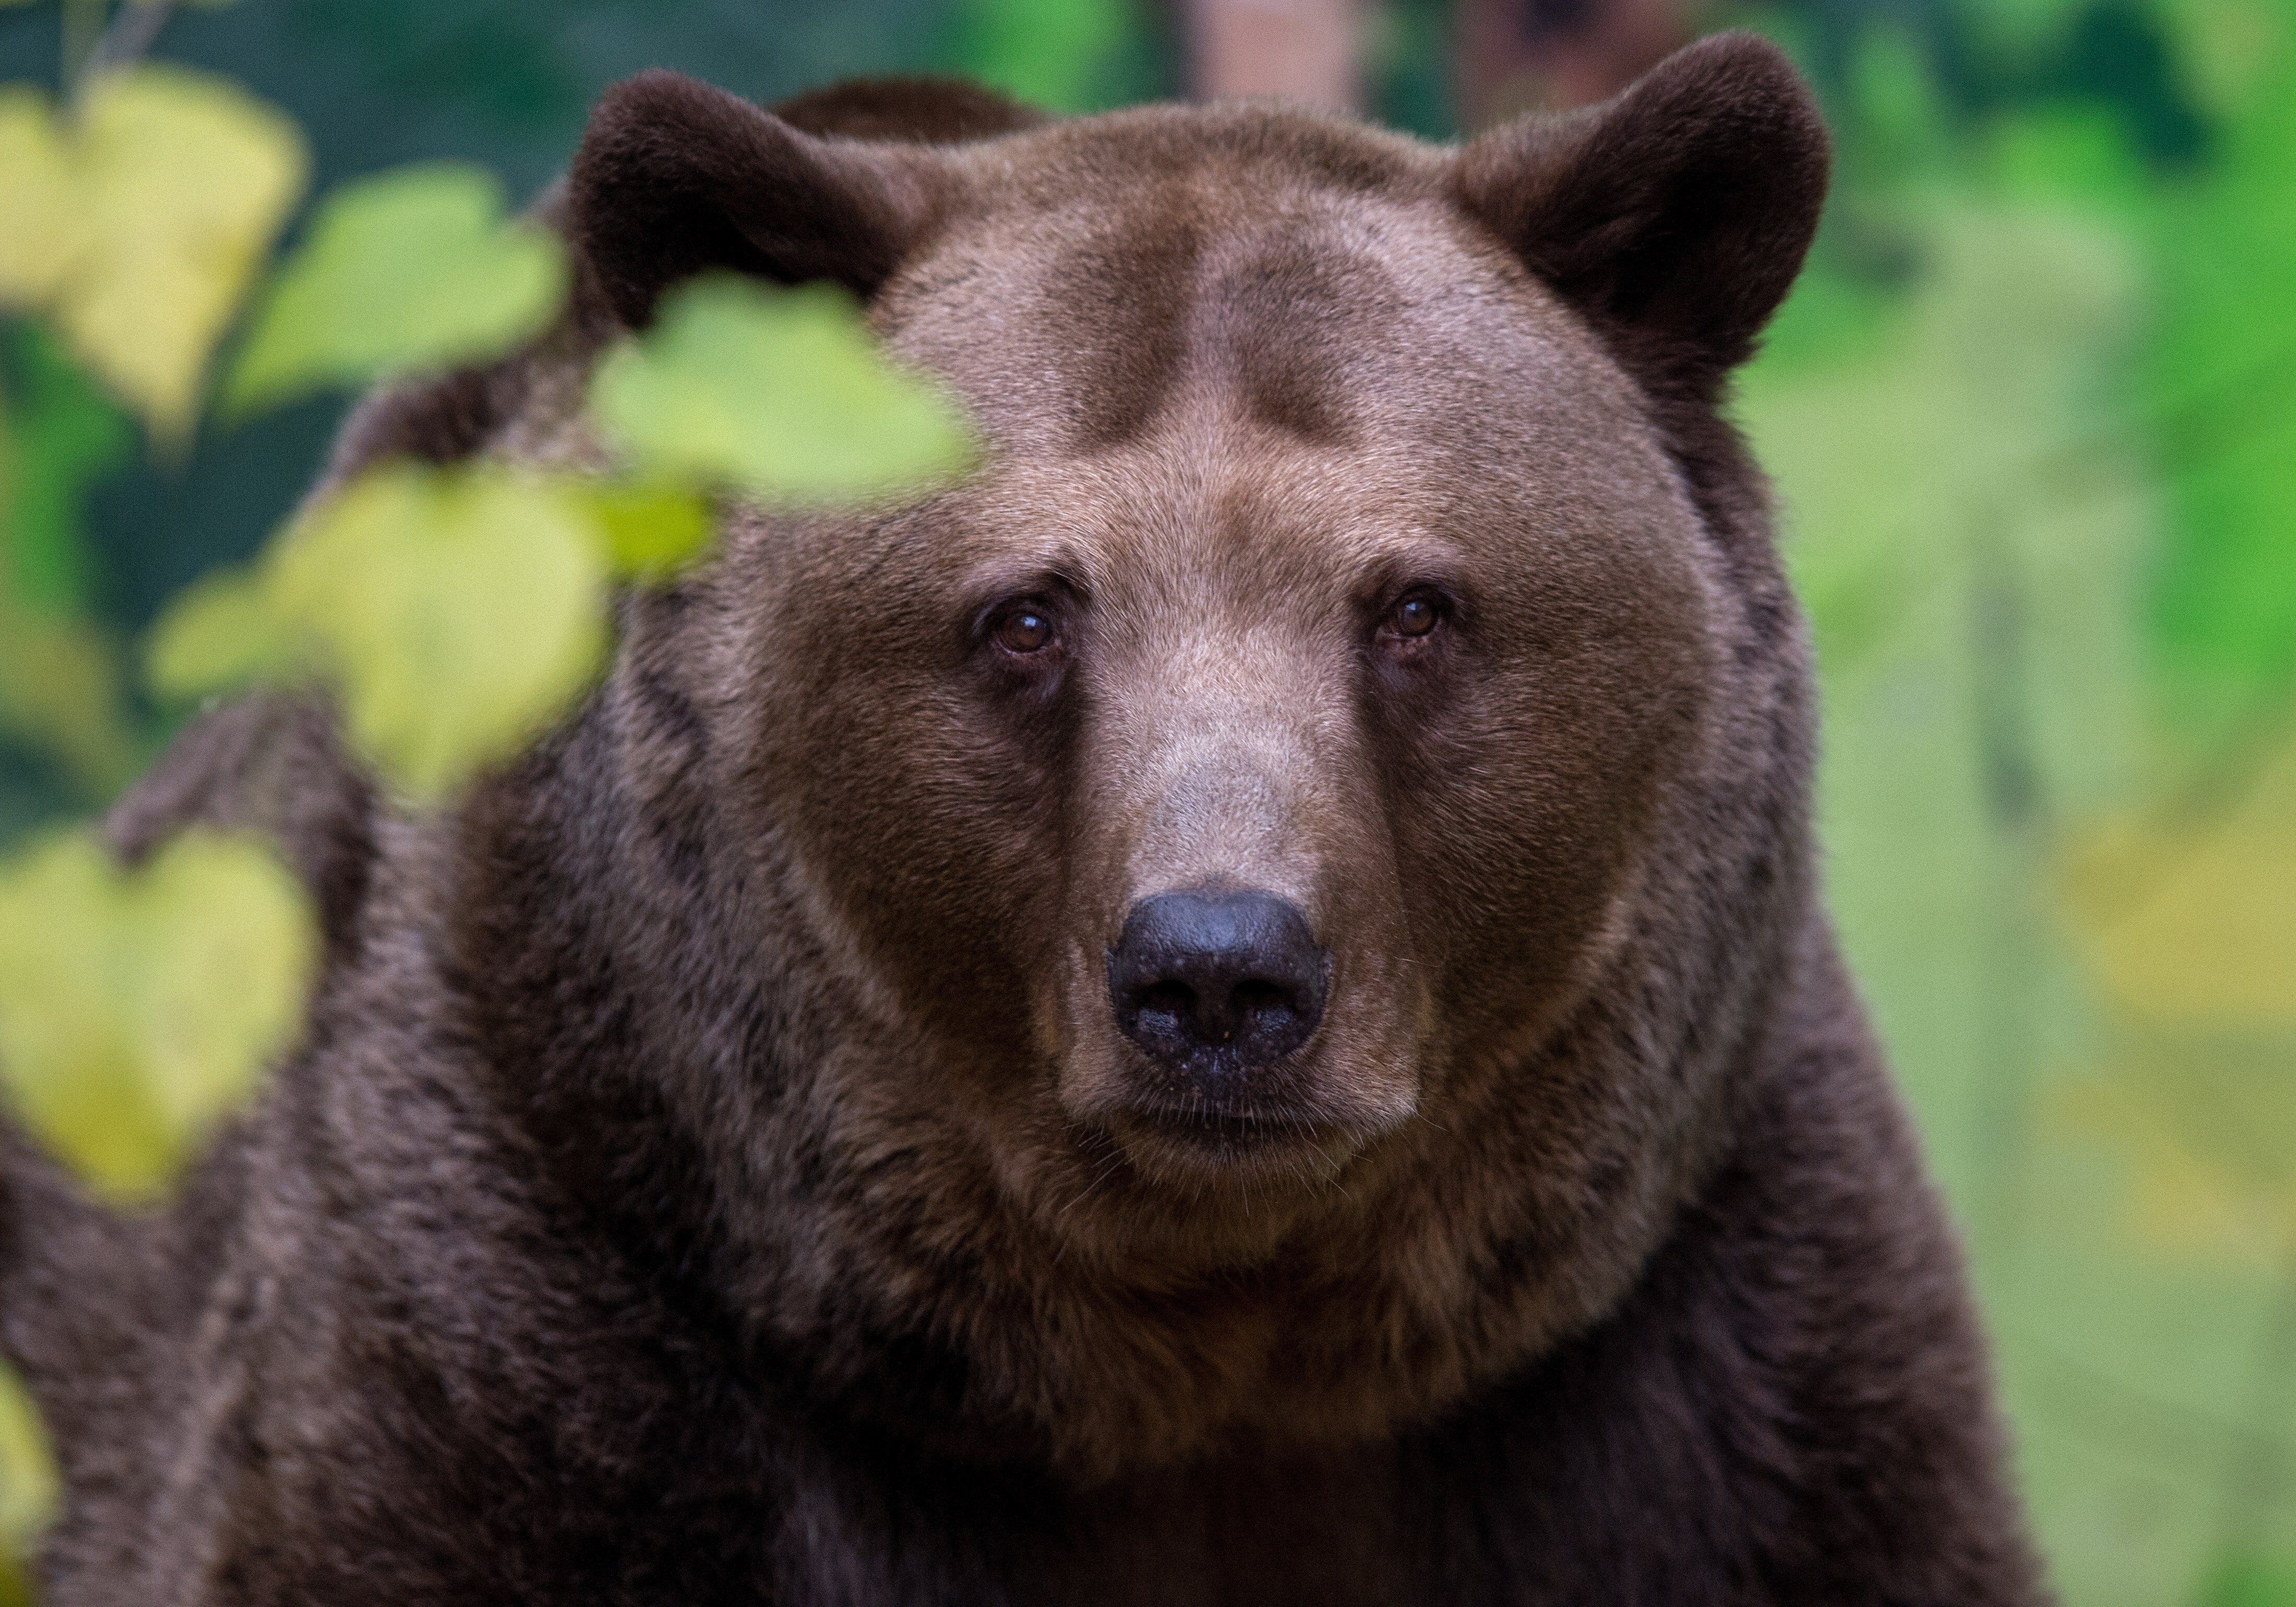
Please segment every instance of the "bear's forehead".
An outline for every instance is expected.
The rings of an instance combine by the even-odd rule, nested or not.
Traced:
[[[1455,203],[1424,146],[1394,160],[1384,135],[1355,167],[1344,141],[1305,160],[1293,136],[1330,131],[1297,113],[1212,114],[1168,108],[1153,125],[1168,146],[1119,163],[1103,148],[1035,168],[1008,152],[983,160],[972,204],[957,210],[879,297],[875,316],[897,353],[946,380],[965,402],[993,447],[997,469],[968,493],[967,536],[942,550],[950,568],[1140,575],[1144,594],[1194,582],[1225,586],[1247,571],[1305,597],[1354,586],[1366,575],[1497,544],[1526,528],[1644,531],[1681,523],[1678,491],[1638,391],[1587,326]],[[1181,136],[1200,118],[1222,137],[1193,145]]]
[[[1584,393],[1581,407],[1606,413],[1623,388],[1583,329],[1451,201],[1427,147],[1271,109],[1164,110],[1136,117],[1092,119],[991,149],[967,176],[966,201],[880,298],[879,317],[897,351],[951,381],[999,447],[1020,454],[1086,454],[1127,445],[1191,409],[1321,447],[1371,446],[1416,422],[1489,407],[1496,392],[1538,379],[1550,393]]]
[[[1184,179],[1321,190],[1330,193],[1400,198],[1433,195],[1446,187],[1450,152],[1349,121],[1277,104],[1225,103],[1207,107],[1152,105],[1052,123],[1016,135],[957,149],[949,155],[967,206],[1062,208],[1080,196],[1111,194],[1134,183]]]

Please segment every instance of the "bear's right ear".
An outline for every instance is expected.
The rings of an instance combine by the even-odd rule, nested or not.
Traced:
[[[658,297],[673,283],[710,267],[727,267],[787,283],[829,278],[866,298],[890,276],[939,213],[935,158],[926,146],[865,143],[810,135],[738,97],[676,73],[656,69],[610,87],[594,109],[568,176],[568,228],[617,315],[632,328],[647,323]]]
[[[1526,117],[1476,139],[1460,153],[1455,180],[1460,202],[1505,241],[1532,272],[1582,312],[1647,386],[1709,401],[1726,372],[1751,354],[1754,340],[1791,286],[1815,232],[1826,184],[1829,141],[1810,93],[1776,47],[1750,33],[1715,35],[1675,53],[1611,101],[1558,117]]]

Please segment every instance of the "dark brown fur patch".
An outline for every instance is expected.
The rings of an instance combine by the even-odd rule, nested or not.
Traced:
[[[1193,283],[1201,253],[1200,228],[1183,193],[1175,193],[1142,216],[1108,232],[1094,234],[1063,253],[1047,275],[1043,300],[1060,313],[1046,334],[1074,354],[1067,388],[1077,411],[1073,439],[1086,449],[1119,444],[1140,433],[1162,408],[1185,360]]]
[[[1399,293],[1375,261],[1350,256],[1325,242],[1278,238],[1227,267],[1205,299],[1208,316],[1216,328],[1209,345],[1233,353],[1236,383],[1256,421],[1317,445],[1341,446],[1348,438],[1353,410],[1343,341],[1369,332],[1360,327],[1365,309],[1375,321],[1382,304],[1391,304]]]

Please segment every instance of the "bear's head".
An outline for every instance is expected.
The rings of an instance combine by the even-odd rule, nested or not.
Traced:
[[[1724,1140],[1737,1066],[1806,915],[1807,671],[1757,479],[1715,403],[1800,266],[1824,188],[1825,140],[1806,92],[1768,45],[1734,35],[1684,51],[1612,103],[1442,149],[1280,107],[1152,108],[1054,124],[963,103],[941,143],[822,133],[666,73],[622,85],[598,109],[568,190],[571,234],[619,322],[643,325],[667,286],[705,269],[849,285],[900,359],[936,375],[970,407],[987,451],[964,482],[909,507],[844,517],[736,516],[718,560],[675,597],[635,609],[619,677],[636,707],[670,679],[680,716],[649,726],[637,788],[658,814],[693,816],[708,876],[742,888],[761,945],[832,1002],[800,1103],[839,1177],[841,1271],[777,1251],[770,1322],[815,1327],[854,1304],[963,1356],[967,1398],[1057,1426],[1081,1466],[1177,1450],[1237,1422],[1356,1432],[1432,1406],[1614,1305]],[[721,1126],[745,1094],[713,1086],[693,1109]],[[794,1209],[756,1158],[726,1165]]]

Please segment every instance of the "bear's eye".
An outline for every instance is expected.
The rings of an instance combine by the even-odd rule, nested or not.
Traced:
[[[1429,592],[1414,591],[1405,595],[1394,604],[1385,622],[1385,632],[1393,637],[1406,642],[1423,640],[1437,629],[1443,620],[1445,611],[1440,598]]]
[[[996,645],[1009,652],[1024,655],[1038,652],[1054,644],[1057,637],[1057,629],[1047,609],[1035,602],[1023,602],[1007,608],[992,626],[990,634]]]

